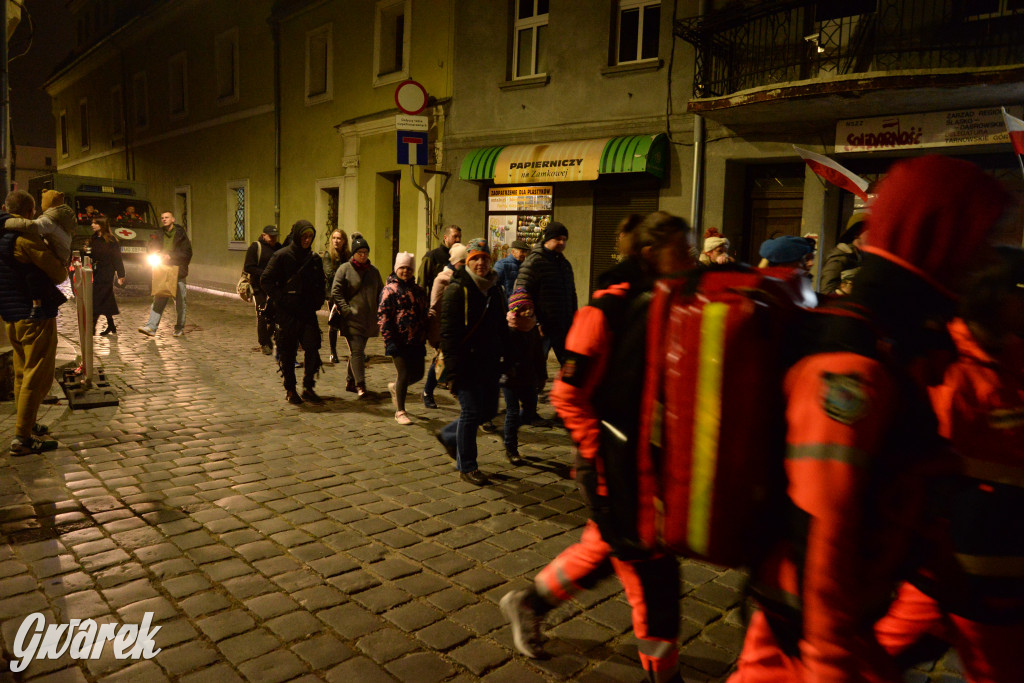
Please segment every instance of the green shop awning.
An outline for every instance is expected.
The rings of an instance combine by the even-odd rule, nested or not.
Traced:
[[[654,134],[524,145],[500,146],[482,148],[471,151],[463,161],[459,175],[462,180],[492,180],[497,184],[508,184],[597,180],[599,175],[622,173],[648,173],[664,179],[667,164],[668,142],[665,134]]]

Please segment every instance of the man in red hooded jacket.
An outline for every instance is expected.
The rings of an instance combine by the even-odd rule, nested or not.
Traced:
[[[954,351],[945,327],[964,272],[977,261],[992,227],[1004,213],[1010,199],[999,183],[968,162],[933,155],[895,164],[881,184],[871,214],[863,264],[853,294],[812,314],[809,348],[785,377],[787,449],[785,466],[792,512],[789,533],[756,572],[755,592],[763,609],[753,617],[732,683],[796,681],[901,681],[900,671],[873,636],[873,623],[883,614],[912,554],[924,503],[924,474],[942,451],[925,386],[938,382]]]

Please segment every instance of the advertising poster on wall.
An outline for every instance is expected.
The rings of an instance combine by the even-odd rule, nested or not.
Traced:
[[[546,226],[553,218],[553,186],[525,186],[508,188],[493,188],[489,189],[487,222],[488,230],[488,243],[495,259],[500,259],[507,255],[511,244],[514,240],[522,240],[532,248],[540,239]]]

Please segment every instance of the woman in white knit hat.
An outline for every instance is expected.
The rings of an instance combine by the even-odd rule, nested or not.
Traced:
[[[385,346],[386,355],[392,358],[397,374],[396,381],[387,385],[396,411],[394,420],[403,425],[408,425],[413,422],[404,409],[408,385],[418,381],[423,377],[428,318],[428,306],[426,291],[415,283],[414,254],[402,251],[396,258],[394,272],[388,277],[378,309],[378,321]]]
[[[724,264],[733,262],[734,260],[729,254],[730,244],[729,240],[721,234],[717,228],[711,227],[706,230],[704,234],[704,242],[702,252],[699,256],[699,262],[704,265]]]

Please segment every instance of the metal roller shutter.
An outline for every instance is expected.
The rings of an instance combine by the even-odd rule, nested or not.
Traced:
[[[616,257],[617,228],[622,219],[633,213],[645,215],[658,210],[658,199],[659,193],[657,189],[620,189],[602,188],[595,192],[593,220],[591,262],[590,293],[596,290],[599,276],[617,263]]]

